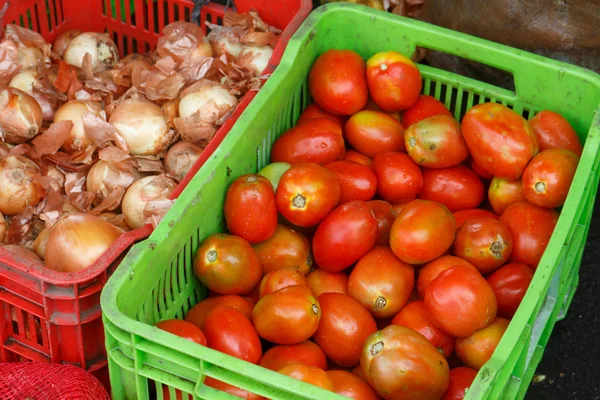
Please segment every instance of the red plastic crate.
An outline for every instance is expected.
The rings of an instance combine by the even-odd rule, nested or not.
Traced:
[[[90,267],[77,273],[61,273],[50,271],[39,264],[14,258],[12,254],[0,248],[0,360],[5,362],[29,360],[72,364],[94,372],[103,379],[106,372],[106,362],[100,304],[100,293],[105,283],[126,252],[135,242],[145,238],[152,232],[151,225],[126,233]],[[154,48],[166,23],[181,19],[190,20],[194,7],[193,0],[8,0],[10,4],[2,24],[12,23],[21,25],[41,33],[48,42],[52,42],[61,32],[71,29],[109,33],[123,54],[132,51],[143,52]],[[236,0],[235,5],[238,13],[255,9],[264,21],[284,31],[265,72],[271,73],[278,64],[289,39],[313,8],[311,0]],[[193,176],[212,154],[256,94],[251,91],[241,99],[235,112],[218,131],[188,174],[173,193],[172,198],[177,198]],[[208,3],[201,8],[200,18],[201,26],[206,30],[205,21],[221,24],[225,8],[217,3]],[[8,1],[0,0],[0,8]]]

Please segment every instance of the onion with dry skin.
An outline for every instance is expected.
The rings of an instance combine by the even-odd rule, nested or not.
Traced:
[[[45,252],[49,236],[52,230],[46,228],[41,231],[33,242],[32,249],[37,255],[40,259],[45,260]]]
[[[204,148],[186,141],[180,141],[170,147],[165,156],[164,161],[163,159],[166,174],[179,182],[182,181],[194,164],[204,149]]]
[[[135,170],[128,172],[120,170],[112,163],[104,160],[99,160],[94,163],[88,172],[86,180],[86,185],[87,191],[94,193],[96,197],[93,204],[99,204],[110,195],[115,193],[116,190],[120,190],[123,195],[128,187],[133,183],[135,179],[141,176],[139,173],[134,173]],[[121,198],[116,199],[119,203]]]
[[[35,69],[40,65],[44,63],[44,57],[43,53],[39,48],[33,47],[27,47],[19,46],[18,50],[18,54],[19,64],[21,70]]]
[[[218,83],[211,81],[203,80],[182,93],[183,96],[179,104],[179,116],[183,118],[191,116],[199,112],[202,113],[204,109],[209,107],[213,109],[216,114],[216,119],[219,120],[231,111],[237,105],[238,101],[237,97],[229,93],[227,89]]]
[[[244,29],[240,27],[226,27],[215,25],[210,25],[211,31],[207,37],[213,49],[214,54],[219,57],[223,55],[229,55],[234,58],[238,56],[242,49],[242,45],[240,42],[240,36],[244,33]]]
[[[114,212],[105,212],[101,214],[100,213],[99,217],[111,223],[121,229],[125,232],[130,231],[131,229],[127,224],[126,222],[123,214],[118,214]]]
[[[6,215],[15,215],[24,211],[27,206],[33,206],[37,205],[44,195],[44,190],[38,183],[33,180],[34,176],[40,173],[39,167],[32,161],[25,157],[20,155],[10,155],[0,159],[0,212]]]
[[[0,92],[0,133],[3,141],[12,144],[18,144],[23,143],[33,138],[37,135],[42,124],[43,115],[41,107],[35,99],[21,90],[14,88],[9,88]]]
[[[41,259],[32,251],[24,247],[16,245],[2,245],[0,248],[2,248],[12,253],[21,258],[28,259],[34,261],[41,261]]]
[[[163,199],[167,199],[176,187],[177,183],[172,179],[163,175],[156,175],[142,178],[136,181],[130,186],[125,195],[122,202],[121,207],[127,223],[132,229],[140,228],[149,222],[144,216],[144,211],[146,207],[151,201],[155,201]]]
[[[6,233],[8,229],[8,225],[3,215],[0,212],[0,243],[4,243],[6,237]]]
[[[92,70],[95,72],[100,72],[112,67],[119,61],[118,51],[114,43],[106,33],[86,32],[77,36],[70,41],[64,53],[64,61],[73,66],[81,68],[83,65],[83,61],[86,54],[90,54]]]
[[[260,76],[266,68],[273,53],[273,49],[269,46],[256,46],[244,45],[237,57],[236,62],[241,66],[253,72],[255,76]]]
[[[52,49],[58,56],[62,58],[70,42],[76,37],[82,33],[79,29],[73,29],[72,30],[68,30],[60,34],[56,39],[53,44]]]
[[[51,121],[53,120],[58,103],[57,99],[46,95],[38,91],[34,90],[34,88],[38,82],[39,75],[37,70],[27,70],[21,72],[14,77],[9,84],[9,87],[16,88],[25,92],[35,99],[41,107],[44,121]]]
[[[70,138],[65,141],[61,147],[62,150],[68,153],[72,153],[76,151],[84,150],[89,146],[93,144],[91,140],[85,132],[83,121],[83,115],[90,112],[96,116],[101,117],[101,112],[102,108],[99,102],[91,101],[87,101],[71,100],[63,105],[55,112],[54,123],[61,121],[68,120],[74,124],[70,134]]]

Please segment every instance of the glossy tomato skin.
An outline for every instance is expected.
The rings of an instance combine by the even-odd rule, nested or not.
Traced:
[[[313,238],[313,253],[316,264],[326,271],[333,272],[339,272],[347,268],[359,259],[373,247],[377,238],[378,230],[378,225],[369,207],[365,202],[353,201],[338,207],[327,216],[318,227]]]
[[[307,286],[308,282],[306,277],[295,269],[291,268],[281,269],[270,272],[264,276],[262,280],[261,280],[259,292],[261,298],[280,289],[290,286],[299,285],[303,285]]]
[[[486,180],[491,180],[494,176],[493,174],[488,172],[481,167],[474,158],[471,158],[469,164],[471,168],[474,171],[482,178]]]
[[[172,319],[170,320],[164,320],[159,322],[155,324],[155,327],[199,344],[206,346],[207,344],[207,339],[203,331],[195,325],[190,322],[182,320]]]
[[[370,158],[363,154],[358,152],[358,151],[350,149],[346,151],[344,156],[344,160],[351,161],[370,167],[371,163],[372,162]]]
[[[337,293],[348,294],[348,275],[342,272],[331,272],[318,268],[310,273],[307,278],[308,280],[308,285],[313,292],[317,297],[324,293]]]
[[[213,297],[209,297],[203,300],[198,303],[188,311],[185,317],[185,320],[192,323],[202,329],[204,325],[204,321],[209,312],[218,306],[224,306],[236,309],[249,319],[252,319],[253,304],[249,300],[237,295],[218,295]]]
[[[259,365],[270,370],[277,371],[288,365],[295,364],[302,364],[316,367],[322,369],[327,369],[327,361],[326,356],[322,349],[315,343],[310,341],[307,341],[292,345],[277,345],[266,351],[260,361]]]
[[[339,127],[343,129],[346,121],[346,117],[339,115],[334,114],[324,110],[316,103],[312,103],[307,106],[301,114],[297,122],[299,124],[308,120],[320,118],[325,118],[330,120],[336,123]]]
[[[457,230],[466,220],[477,217],[490,218],[498,220],[500,218],[499,215],[491,211],[483,209],[468,209],[459,211],[453,213],[454,218],[455,218]]]
[[[447,390],[444,395],[440,400],[463,400],[466,395],[466,392],[476,377],[477,371],[468,367],[458,367],[450,370],[450,382]]]
[[[463,259],[452,255],[444,255],[424,265],[418,272],[417,287],[419,298],[424,299],[427,288],[436,277],[442,272],[454,266],[460,265],[468,267],[476,270],[475,266]]]
[[[297,344],[305,341],[316,332],[321,316],[321,309],[318,301],[308,286],[298,285],[284,288],[263,297],[255,306],[252,319],[254,326],[260,337],[277,344]]]
[[[325,165],[324,167],[329,170],[337,176],[340,183],[341,194],[340,199],[340,205],[354,200],[368,201],[372,199],[376,192],[377,184],[377,180],[372,170],[367,166],[351,161],[341,160],[343,161],[335,161]]]
[[[309,74],[309,90],[312,97],[317,104],[326,111],[339,115],[351,115],[359,111],[366,105],[368,97],[368,91],[366,79],[366,65],[362,58],[352,50],[328,50],[316,59]]]
[[[310,251],[310,242],[304,235],[282,224],[279,224],[273,236],[268,240],[253,246],[255,253],[258,258],[262,268],[263,274],[282,269],[292,268],[304,275],[308,274],[312,266],[312,255]]]
[[[287,131],[275,141],[272,148],[271,159],[272,162],[286,162],[290,164],[307,163],[314,163],[322,165],[333,161],[342,159],[344,155],[345,147],[342,130],[337,123],[325,118],[317,118],[304,121]]]
[[[480,205],[484,198],[484,186],[479,176],[469,168],[463,165],[457,165],[452,167],[436,169],[423,169],[423,186],[419,196],[420,199],[436,201],[443,204],[452,212],[475,208]]]
[[[460,360],[468,367],[478,370],[491,358],[509,324],[509,320],[499,317],[486,327],[473,333],[473,334],[465,338],[458,338],[456,341],[456,353]]]
[[[558,213],[554,210],[540,207],[525,201],[513,204],[500,216],[500,221],[506,225],[511,233],[513,240],[513,250],[511,256],[511,261],[524,263],[534,268],[536,268],[549,242],[559,217]]]
[[[358,400],[379,400],[380,398],[375,391],[371,388],[367,382],[356,375],[347,371],[341,370],[327,370],[327,374],[333,383],[335,393],[348,398]]]
[[[380,153],[392,151],[400,151],[404,150],[404,128],[400,122],[386,114],[378,111],[363,110],[350,117],[346,123],[345,128],[345,138],[352,147],[361,153],[371,158]]]
[[[277,226],[277,210],[275,202],[275,196],[270,181],[261,175],[250,174],[252,175],[244,175],[236,179],[229,188],[227,192],[224,207],[224,212],[227,228],[229,232],[243,238],[252,244],[259,243],[270,238],[274,233]]]
[[[488,191],[488,199],[492,208],[496,214],[500,215],[511,205],[517,202],[525,200],[523,193],[522,179],[508,180],[502,178],[494,177],[491,181]]]
[[[375,320],[361,304],[351,296],[338,293],[323,293],[318,299],[321,306],[322,314],[318,329],[314,335],[314,340],[325,353],[329,359],[341,367],[350,368],[359,364],[363,344],[367,337],[377,330]]]
[[[414,267],[399,260],[394,254],[389,247],[375,247],[360,259],[351,272],[348,284],[350,295],[357,300],[376,318],[390,318],[397,314],[405,305],[412,293],[414,285]]]
[[[573,128],[567,120],[559,114],[548,110],[543,110],[534,116],[529,122],[539,141],[540,151],[542,151],[553,148],[558,148],[570,150],[581,158],[583,147],[577,134]]]
[[[415,199],[421,190],[423,185],[423,176],[420,168],[406,153],[392,152],[387,152],[376,155],[373,159],[371,166],[376,176],[378,184],[377,193],[380,198],[393,204],[400,203]]]
[[[204,382],[205,385],[216,389],[234,396],[240,398],[247,400],[263,400],[263,397],[245,390],[207,376],[206,375]]]
[[[533,269],[526,265],[521,263],[508,263],[497,270],[486,278],[496,296],[498,307],[498,316],[503,318],[512,319],[528,289],[533,277],[534,273]]]
[[[401,122],[401,112],[398,111],[394,112],[387,112],[382,109],[375,102],[372,98],[373,97],[369,97],[369,98],[366,105],[363,110],[367,110],[374,111],[383,112],[395,119],[399,122]]]
[[[381,200],[372,200],[367,203],[371,209],[378,224],[378,232],[376,244],[378,246],[388,246],[389,242],[391,227],[396,217],[396,213],[389,202]]]
[[[469,155],[468,149],[462,136],[460,124],[452,117],[447,115],[434,115],[410,126],[405,132],[404,138],[405,142],[405,147],[409,155],[419,166],[430,168],[442,168],[451,167],[459,164],[466,160]]]
[[[499,177],[512,180],[519,178],[530,160],[539,150],[538,140],[528,122],[518,114],[504,105],[493,103],[484,103],[475,106],[468,110],[462,121],[462,133],[472,156],[485,171]]]
[[[291,166],[291,164],[283,162],[277,162],[275,163],[271,163],[266,166],[259,171],[258,175],[264,176],[266,178],[271,182],[274,193],[278,186],[281,177]]]
[[[392,205],[392,209],[396,216],[397,217],[402,211],[405,207],[407,205],[413,201],[414,200],[409,200],[404,202],[393,204]]]
[[[382,109],[389,112],[406,110],[415,104],[419,96],[422,86],[421,75],[415,64],[408,58],[397,52],[389,51],[375,54],[367,61],[367,81],[370,94],[377,105]]]
[[[194,272],[198,279],[209,289],[220,294],[247,294],[257,285],[261,278],[262,272],[259,261],[249,243],[240,237],[226,234],[215,234],[208,237],[199,248],[194,259]]]
[[[497,304],[495,296],[490,286],[477,270],[464,266],[454,266],[440,273],[426,289],[425,300],[426,307],[436,324],[449,335],[457,338],[470,336],[477,330],[485,328],[495,319],[497,311]]]
[[[336,175],[324,168],[314,163],[304,163],[294,165],[282,175],[276,194],[277,209],[285,219],[295,225],[306,228],[316,225],[321,221],[339,204],[340,196],[340,185]]]
[[[404,399],[411,400],[435,400],[440,398],[447,389],[449,380],[449,369],[447,361],[433,345],[422,335],[411,329],[397,325],[391,325],[373,334],[365,342],[361,359],[361,366],[371,386],[386,400]],[[401,374],[396,372],[402,370]]]
[[[333,383],[327,374],[324,370],[316,367],[299,364],[291,364],[278,371],[279,373],[324,389],[330,391],[334,391]]]
[[[455,222],[451,212],[443,204],[425,200],[415,200],[404,207],[392,225],[390,240],[391,249],[399,259],[409,264],[424,264],[444,254],[452,245],[455,235]]]
[[[549,149],[541,152],[534,157],[524,171],[522,180],[523,184],[523,196],[531,203],[541,207],[554,208],[562,206],[566,199],[578,165],[579,159],[577,155],[569,150],[561,149]]]
[[[429,117],[440,115],[452,116],[451,112],[440,101],[429,95],[419,95],[419,96],[415,104],[410,108],[404,111],[402,115],[402,124],[407,128]]]

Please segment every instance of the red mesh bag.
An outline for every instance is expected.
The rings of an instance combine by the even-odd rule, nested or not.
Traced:
[[[29,362],[21,363],[0,363],[0,400],[23,400],[27,399],[36,400],[109,400],[110,398],[106,390],[95,376],[77,367],[70,365]]]

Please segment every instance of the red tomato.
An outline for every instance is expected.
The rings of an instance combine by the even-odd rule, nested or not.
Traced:
[[[354,263],[374,246],[378,232],[378,225],[369,207],[365,202],[353,201],[338,207],[327,216],[318,227],[313,238],[313,255],[316,263],[323,269],[330,272],[340,272]]]
[[[364,110],[355,114],[346,122],[345,129],[345,138],[351,146],[361,153],[371,158],[380,153],[392,151],[399,151],[404,150],[404,128],[401,123],[383,112]]]
[[[310,273],[307,278],[308,280],[308,285],[317,297],[324,293],[337,293],[348,294],[348,275],[342,272],[329,272],[320,268],[317,268]]]
[[[359,365],[355,367],[352,369],[352,373],[358,377],[366,381],[367,381],[367,377],[365,374],[365,373],[360,364]]]
[[[410,265],[400,261],[388,247],[376,247],[360,259],[350,274],[348,285],[350,295],[356,299],[376,318],[389,318],[394,316],[404,307],[412,293],[414,285],[414,268]]]
[[[246,294],[252,291],[261,279],[262,273],[260,263],[250,244],[241,237],[220,233],[209,236],[202,244],[196,254],[194,261],[194,272],[196,276],[208,289],[221,294]]]
[[[318,297],[322,314],[318,329],[314,335],[314,340],[325,353],[330,360],[342,367],[353,367],[359,364],[363,344],[367,337],[377,330],[375,320],[361,304],[351,296],[338,293],[325,293]]]
[[[253,322],[256,330],[263,339],[279,344],[297,344],[305,341],[316,332],[321,316],[320,306],[318,300],[307,286],[300,285],[296,286],[290,286],[267,295],[260,299],[253,310]]]
[[[539,147],[538,140],[527,121],[521,116],[504,105],[493,103],[483,103],[475,106],[468,110],[462,121],[462,133],[472,156],[484,170],[496,176],[511,180],[520,178],[529,161],[538,151]]]
[[[452,355],[454,348],[454,339],[437,327],[428,312],[423,301],[419,300],[406,305],[392,320],[390,324],[398,325],[413,329],[423,335],[426,339],[430,341],[443,356],[447,358]]]
[[[452,267],[459,265],[469,267],[475,270],[477,269],[469,262],[461,258],[449,255],[444,255],[428,263],[422,268],[419,270],[417,282],[418,295],[420,299],[424,299],[427,288],[434,279],[442,272]]]
[[[205,335],[202,330],[195,325],[190,322],[182,320],[173,319],[161,321],[155,324],[155,327],[168,332],[175,335],[194,342],[206,346],[207,344],[207,339]]]
[[[296,270],[292,268],[281,269],[270,272],[264,276],[260,284],[260,299],[266,295],[289,286],[300,285],[309,285],[306,277]]]
[[[430,261],[444,254],[452,245],[455,235],[455,222],[451,212],[441,203],[424,200],[416,200],[405,206],[392,225],[390,240],[391,249],[400,260],[410,264],[422,264]]]
[[[316,225],[321,221],[338,205],[340,198],[340,184],[335,174],[316,164],[309,163],[292,165],[281,177],[276,194],[277,208],[284,218],[293,224],[303,227],[310,227]]]
[[[392,205],[392,209],[396,216],[397,217],[402,211],[405,207],[407,205],[413,201],[414,200],[407,200],[409,201],[393,204]]]
[[[440,273],[426,289],[425,302],[427,309],[437,325],[450,335],[456,337],[468,337],[477,330],[484,328],[492,322],[496,316],[497,306],[495,295],[487,281],[474,269],[464,266],[454,266]]]
[[[364,60],[355,52],[350,50],[328,50],[316,59],[309,73],[309,91],[315,102],[326,111],[340,115],[351,115],[359,111],[366,105],[368,97],[368,91],[366,79],[366,68]]]
[[[473,218],[466,221],[457,231],[453,249],[453,254],[468,261],[472,264],[483,274],[488,274],[507,262],[512,251],[513,245],[512,237],[509,230],[503,223],[498,220],[490,218]]]
[[[333,161],[342,159],[344,155],[345,146],[341,127],[327,118],[318,118],[304,121],[287,131],[276,140],[272,147],[271,162],[285,162],[290,164],[307,163],[325,164]]]
[[[291,364],[278,371],[280,373],[304,382],[324,389],[330,391],[334,391],[333,383],[327,374],[324,370],[316,367],[303,365],[304,364]]]
[[[266,178],[260,175],[243,175],[235,180],[227,191],[224,206],[224,215],[229,232],[242,238],[253,244],[268,240],[274,233],[277,226],[277,210],[275,202],[275,196],[270,181]]]
[[[385,111],[400,111],[408,109],[415,104],[419,96],[422,86],[421,74],[415,64],[408,58],[397,52],[389,51],[375,54],[367,61],[367,81],[370,95],[378,106]]]
[[[502,215],[500,219],[508,228],[511,234],[513,241],[513,250],[511,256],[511,261],[516,262],[520,262],[536,268],[548,244],[558,220],[558,213],[554,210],[540,207],[527,202],[519,202],[510,206]]]
[[[394,204],[404,202],[415,199],[421,190],[423,185],[423,178],[421,170],[417,164],[405,153],[393,152],[377,154],[373,159],[371,166],[376,176],[378,182],[377,193],[384,200]]]
[[[447,389],[449,381],[449,369],[447,361],[437,349],[422,335],[411,329],[396,325],[391,325],[373,334],[366,340],[361,358],[361,366],[371,386],[385,399],[438,400]]]
[[[520,263],[508,263],[486,278],[496,296],[498,307],[498,316],[509,319],[513,317],[528,289],[534,275],[534,271],[527,265]]]
[[[259,301],[260,297],[260,285],[256,285],[252,291],[247,295],[243,296],[245,299],[251,302],[253,306]],[[252,313],[249,318],[250,320],[252,317]]]
[[[371,388],[367,382],[354,374],[343,370],[328,370],[327,374],[333,383],[335,393],[348,398],[358,400],[379,400],[380,398],[375,391]]]
[[[457,165],[452,167],[437,169],[423,169],[423,186],[419,195],[419,199],[436,201],[443,204],[452,212],[468,209],[475,208],[480,205],[484,198],[484,187],[480,178],[474,171],[463,165]]]
[[[325,165],[325,167],[336,175],[340,183],[341,192],[340,201],[340,205],[355,200],[367,201],[373,198],[376,192],[377,184],[377,180],[372,170],[367,166],[355,162],[343,160],[344,161],[335,161]]]
[[[366,110],[383,112],[397,120],[399,122],[401,122],[401,112],[398,111],[394,112],[387,112],[381,109],[370,96],[369,98],[366,105],[363,110]]]
[[[313,119],[322,118],[326,118],[334,122],[342,128],[344,127],[346,121],[345,117],[339,115],[333,114],[322,109],[317,103],[312,103],[307,106],[301,114],[297,122],[299,124],[305,121]]]
[[[378,234],[376,244],[378,246],[388,246],[389,243],[391,227],[396,217],[396,213],[393,209],[391,204],[382,200],[373,200],[366,203],[371,209],[371,210],[378,224]]]
[[[456,353],[459,359],[468,367],[478,370],[491,358],[509,324],[509,320],[498,317],[490,324],[484,328],[477,331],[465,338],[458,338],[456,341]]]
[[[463,162],[470,155],[461,133],[461,126],[453,117],[446,115],[436,115],[427,118],[417,123],[412,125],[406,130],[404,135],[405,147],[410,157],[420,166],[430,168],[443,168],[455,166]]]
[[[295,364],[302,364],[312,366],[323,369],[327,369],[327,361],[326,356],[322,349],[316,344],[310,341],[306,341],[301,343],[292,345],[277,345],[265,352],[258,365],[271,370],[277,371],[288,365]]]
[[[581,157],[583,147],[577,134],[573,128],[567,120],[559,114],[548,110],[543,110],[538,113],[529,122],[539,141],[540,151],[555,148],[560,148],[569,150]]]
[[[459,367],[450,370],[450,382],[447,390],[444,395],[440,400],[463,400],[469,387],[475,379],[477,374],[477,371],[471,368],[465,367]]]
[[[522,183],[522,179],[508,180],[502,178],[494,177],[491,182],[488,191],[488,199],[492,208],[496,214],[500,215],[511,205],[517,202],[525,200],[523,193]]]
[[[481,217],[492,218],[498,220],[499,216],[493,212],[488,210],[480,209],[468,209],[459,211],[453,213],[456,222],[457,230],[466,220],[477,217]]]
[[[579,159],[577,155],[569,150],[561,149],[549,149],[543,151],[534,157],[526,168],[523,174],[523,195],[529,202],[541,207],[554,208],[562,206],[566,199],[578,165]]]
[[[310,251],[310,243],[304,235],[284,225],[279,224],[273,236],[267,240],[254,246],[253,247],[262,267],[263,274],[282,269],[293,268],[305,276],[309,273],[312,266],[312,255]]]
[[[429,117],[437,115],[443,115],[452,116],[451,112],[440,101],[429,95],[420,95],[414,105],[410,108],[404,111],[402,117],[402,124],[407,128]]]
[[[371,159],[355,150],[350,149],[345,152],[344,160],[351,161],[367,166],[371,166]]]
[[[493,174],[488,172],[481,167],[474,158],[470,158],[470,167],[482,178],[486,180],[490,180],[494,177]]]
[[[218,306],[224,306],[233,308],[241,312],[246,318],[251,319],[252,317],[253,305],[249,300],[237,295],[218,295],[216,296],[207,298],[201,301],[189,310],[185,316],[185,320],[190,322],[202,329],[204,325],[204,321],[208,313]]]
[[[224,382],[216,380],[216,379],[206,376],[204,382],[205,385],[240,398],[248,400],[262,400],[265,398],[258,395],[247,391]]]

